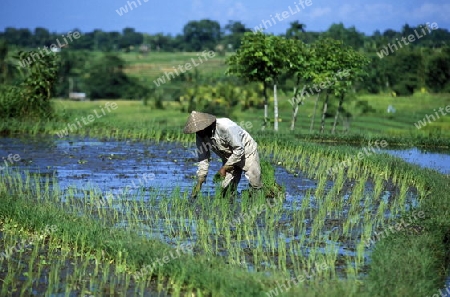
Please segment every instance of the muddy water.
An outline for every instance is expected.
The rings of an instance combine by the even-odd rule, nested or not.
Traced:
[[[177,186],[183,191],[190,192],[195,182],[196,165],[195,146],[187,146],[177,143],[164,143],[120,141],[102,141],[87,138],[79,139],[63,140],[56,138],[48,137],[36,139],[0,138],[0,174],[7,168],[13,168],[45,176],[51,176],[55,178],[62,189],[73,187],[80,189],[87,189],[96,188],[106,192],[119,193],[126,187],[130,192],[140,187],[158,189],[168,192]],[[450,173],[450,154],[423,152],[416,149],[409,150],[385,151],[407,161],[445,173]],[[304,177],[300,173],[297,177],[280,167],[276,167],[276,177],[278,182],[286,187],[288,200],[299,198],[309,189],[315,189],[316,181]],[[211,177],[220,169],[221,161],[216,157],[210,164],[209,177],[203,188],[204,194],[212,194],[216,189]],[[249,188],[244,176],[239,185],[239,190]]]
[[[18,170],[56,178],[61,189],[66,190],[72,187],[79,189],[99,189],[105,193],[119,194],[126,189],[131,193],[141,187],[145,189],[158,189],[162,191],[169,191],[178,186],[183,191],[190,192],[195,183],[196,167],[195,147],[184,146],[178,143],[167,143],[108,141],[104,142],[94,139],[74,139],[70,141],[50,138],[42,139],[31,139],[0,138],[0,175],[2,168],[13,167]],[[295,178],[281,167],[276,167],[277,180],[288,189],[288,199],[299,195],[307,189],[315,187],[315,182],[304,178]],[[204,194],[214,194],[215,186],[212,180],[213,175],[220,169],[221,163],[217,157],[210,163],[209,176],[203,188]],[[248,188],[248,183],[243,175],[238,191]]]
[[[409,163],[416,164],[422,167],[431,169],[436,170],[444,174],[450,174],[450,156],[449,151],[436,151],[420,150],[416,148],[410,148],[412,149],[398,150],[384,150],[389,154],[401,158]]]

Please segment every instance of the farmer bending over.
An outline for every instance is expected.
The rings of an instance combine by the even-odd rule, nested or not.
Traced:
[[[221,185],[223,197],[226,193],[235,194],[243,170],[252,190],[262,189],[261,176],[261,170],[258,152],[257,151],[257,144],[247,131],[243,129],[234,122],[227,118],[217,118],[210,114],[192,111],[184,128],[183,132],[187,134],[196,133],[196,142],[198,159],[197,182],[192,192],[191,197],[195,199],[201,189],[202,184],[206,181],[211,153],[211,148],[222,160],[222,166],[219,171],[220,176],[224,177]]]

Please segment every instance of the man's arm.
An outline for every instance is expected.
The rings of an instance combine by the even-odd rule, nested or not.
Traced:
[[[206,180],[207,172],[208,174],[209,165],[209,161],[211,153],[210,152],[210,144],[205,142],[204,140],[197,135],[196,136],[196,146],[198,159],[198,163],[197,178],[202,180]]]
[[[196,135],[196,150],[198,159],[197,182],[192,191],[191,196],[192,199],[196,199],[198,194],[200,191],[203,183],[205,182],[209,167],[210,149],[210,144],[203,141],[203,139]]]

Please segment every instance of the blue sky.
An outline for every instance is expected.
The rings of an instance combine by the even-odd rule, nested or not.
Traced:
[[[151,0],[129,0],[136,2],[137,7],[130,10],[126,0],[1,0],[0,9],[0,31],[4,31],[5,27],[27,28],[44,27],[53,32],[63,33],[76,28],[84,32],[100,29],[107,31],[121,31],[126,27],[132,27],[140,32],[152,34],[162,32],[174,35],[181,33],[184,25],[190,20],[198,20],[206,18],[218,21],[223,26],[230,20],[241,20],[248,28],[253,28],[277,13],[288,12],[287,18],[272,25],[267,31],[275,34],[284,33],[289,26],[290,22],[297,20],[301,23],[306,24],[307,31],[323,31],[328,29],[331,24],[342,22],[346,27],[355,26],[357,30],[370,35],[377,29],[382,32],[388,28],[400,30],[404,24],[414,25],[436,22],[440,28],[450,29],[450,2],[445,0],[424,1],[414,0],[388,0],[368,1],[346,0],[337,1],[331,0],[311,0],[310,6],[304,5],[304,9],[299,3],[307,0],[279,0],[275,1],[251,0],[240,1],[230,0],[194,0],[190,1],[174,0],[161,1]],[[128,12],[121,16],[115,11],[127,5]],[[297,11],[296,6],[300,7],[300,11],[294,14],[289,12],[289,6],[292,11]]]

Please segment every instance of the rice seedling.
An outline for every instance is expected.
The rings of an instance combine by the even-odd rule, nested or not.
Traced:
[[[327,263],[330,269],[318,272],[309,285],[338,278],[349,279],[362,279],[366,272],[372,246],[367,244],[375,232],[391,224],[415,199],[419,200],[426,192],[424,183],[414,181],[413,175],[408,174],[402,175],[396,171],[386,176],[387,166],[365,161],[330,175],[326,171],[345,155],[321,147],[305,144],[294,148],[274,141],[261,145],[261,156],[267,160],[293,170],[298,176],[291,175],[295,181],[308,178],[316,187],[295,192],[295,196],[285,199],[276,195],[285,189],[272,188],[273,199],[266,200],[264,196],[251,197],[244,190],[233,204],[217,195],[201,195],[194,205],[188,202],[188,194],[176,186],[169,189],[143,188],[108,197],[104,192],[90,184],[82,189],[74,186],[61,189],[55,177],[44,177],[27,172],[22,173],[11,170],[0,176],[0,191],[13,195],[33,196],[40,203],[52,203],[59,206],[67,212],[100,221],[107,226],[148,238],[161,239],[176,248],[187,242],[195,243],[194,252],[212,259],[217,257],[234,267],[241,267],[253,272],[262,272],[268,275],[296,276],[312,269],[316,264]],[[136,295],[146,292],[149,282],[134,283],[126,255],[114,255],[115,262],[110,265],[106,257],[88,249],[83,238],[76,239],[82,244],[73,246],[70,252],[61,257],[61,250],[49,246],[57,245],[69,248],[63,233],[61,243],[51,237],[51,244],[43,244],[39,247],[60,255],[61,260],[46,266],[37,264],[39,249],[32,248],[26,261],[31,264],[22,270],[38,278],[38,271],[48,271],[48,294],[60,290],[94,295],[99,292],[111,292],[116,286],[122,288],[119,294],[126,295],[131,289]],[[110,132],[119,137],[142,137],[149,134],[158,141],[174,140],[187,142],[187,138],[178,132],[124,130],[119,132]],[[170,290],[174,295],[195,291],[155,270],[151,279],[152,288]],[[263,162],[264,184],[274,186],[276,182],[273,166]],[[74,270],[68,273],[65,264],[77,258]],[[23,283],[20,289],[27,293],[33,287],[34,283]],[[9,276],[5,280],[9,288],[12,280]],[[37,270],[29,271],[29,266],[37,266]],[[59,286],[61,282],[68,285],[63,288]]]

